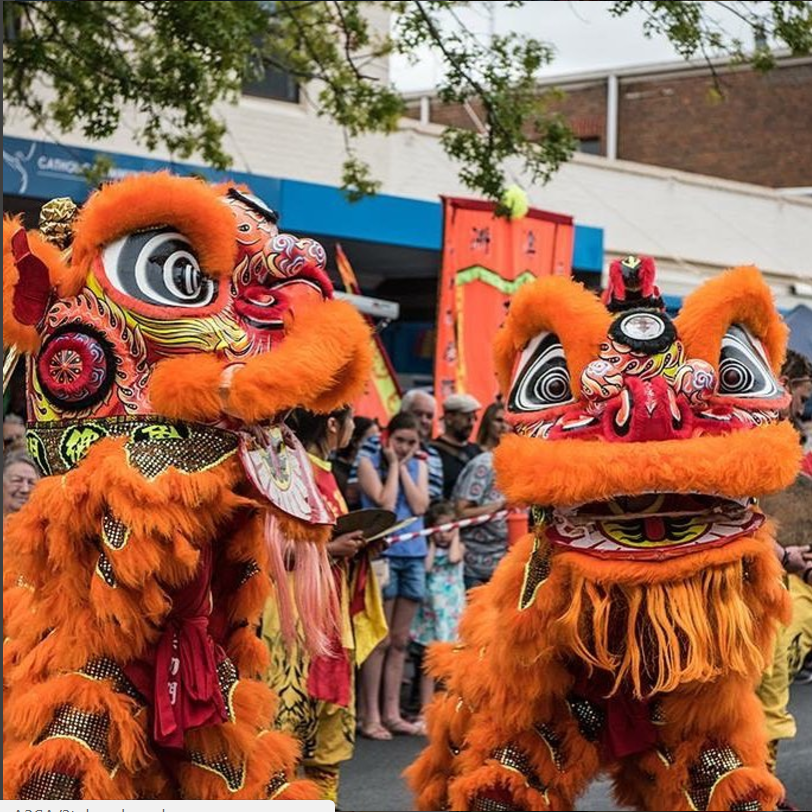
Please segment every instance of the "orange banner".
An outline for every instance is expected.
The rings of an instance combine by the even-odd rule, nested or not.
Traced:
[[[377,419],[380,425],[384,427],[388,424],[389,420],[400,408],[401,391],[389,358],[378,334],[373,332],[374,347],[372,371],[363,395],[354,404],[355,414]],[[358,295],[362,295],[354,271],[340,244],[336,244],[336,258],[337,268],[346,292]],[[371,325],[371,319],[367,318]]]
[[[474,396],[485,406],[494,401],[498,390],[492,357],[492,346],[495,333],[503,321],[511,297],[518,288],[538,277],[549,275],[571,275],[574,222],[569,216],[530,209],[526,216],[512,221],[494,214],[494,205],[482,201],[444,197],[444,232],[442,268],[439,290],[437,345],[435,360],[435,391],[440,402],[453,392],[465,392]]]

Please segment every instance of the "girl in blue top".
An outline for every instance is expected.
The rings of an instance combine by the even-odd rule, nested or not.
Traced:
[[[361,670],[361,734],[371,738],[388,739],[393,734],[418,735],[421,729],[402,718],[400,707],[400,690],[411,623],[425,594],[426,575],[424,562],[427,551],[426,539],[422,537],[395,543],[384,554],[388,562],[389,579],[383,590],[384,606],[390,634],[368,658]],[[359,460],[358,476],[363,507],[377,507],[394,511],[399,521],[415,517],[405,532],[423,529],[423,516],[428,506],[428,467],[420,449],[417,419],[410,414],[399,413],[391,419],[380,451]],[[383,680],[383,701],[379,700]]]

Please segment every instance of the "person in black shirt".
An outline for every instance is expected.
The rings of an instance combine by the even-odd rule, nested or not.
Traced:
[[[444,432],[430,444],[440,454],[443,470],[443,493],[446,500],[450,499],[457,480],[466,464],[482,451],[479,445],[468,441],[476,423],[481,404],[471,395],[458,393],[450,396],[443,402],[443,416]]]

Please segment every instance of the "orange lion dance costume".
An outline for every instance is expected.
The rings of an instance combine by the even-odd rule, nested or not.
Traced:
[[[754,687],[770,654],[774,626],[789,610],[773,548],[773,531],[752,498],[788,486],[798,469],[798,442],[790,425],[778,421],[787,396],[776,380],[787,338],[768,288],[754,268],[738,268],[713,279],[688,297],[674,322],[664,312],[648,257],[613,263],[607,305],[567,278],[549,278],[524,287],[516,296],[496,344],[497,369],[514,432],[495,451],[499,488],[514,502],[534,505],[535,530],[512,549],[488,585],[474,591],[461,627],[461,645],[436,648],[430,656],[432,673],[445,685],[427,714],[430,744],[407,772],[421,810],[567,810],[600,770],[609,770],[619,803],[646,810],[774,810],[783,792],[766,767],[766,734]]]
[[[370,362],[369,329],[350,306],[332,299],[322,246],[278,232],[275,213],[249,193],[160,173],[130,178],[96,192],[71,222],[70,201],[53,201],[47,227],[27,234],[14,219],[4,221],[4,342],[28,353],[29,449],[46,475],[23,510],[8,520],[5,543],[4,592],[4,797],[19,799],[81,799],[184,798],[217,799],[318,798],[315,787],[292,777],[298,753],[295,741],[272,729],[275,697],[258,679],[266,667],[267,653],[255,630],[274,581],[286,583],[283,546],[296,544],[299,614],[315,634],[331,606],[329,567],[324,549],[332,521],[320,500],[304,452],[280,420],[294,406],[329,412],[360,394]]]

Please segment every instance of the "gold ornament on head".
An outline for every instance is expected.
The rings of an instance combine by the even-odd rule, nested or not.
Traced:
[[[46,240],[63,250],[69,246],[73,238],[73,224],[78,212],[78,206],[67,196],[50,200],[41,209],[39,221],[39,231]]]

